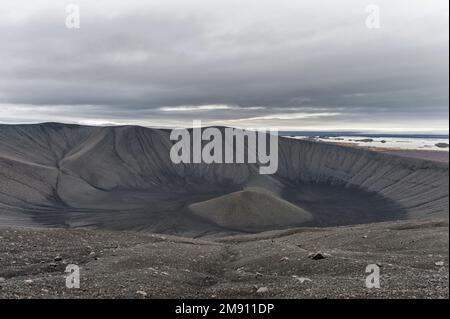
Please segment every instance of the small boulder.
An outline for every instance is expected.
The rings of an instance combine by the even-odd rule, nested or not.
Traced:
[[[325,259],[326,257],[326,255],[321,252],[314,252],[316,253],[311,253],[308,255],[308,259],[309,258],[313,260],[318,260]]]
[[[257,289],[256,293],[262,295],[260,294],[265,294],[269,292],[269,289],[266,287],[261,287]]]

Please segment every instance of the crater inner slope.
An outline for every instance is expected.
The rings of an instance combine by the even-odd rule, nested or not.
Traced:
[[[279,138],[278,172],[273,175],[259,175],[259,168],[253,164],[173,164],[170,158],[170,149],[173,144],[169,137],[170,131],[131,126],[111,127],[95,127],[49,123],[32,125],[0,125],[0,225],[13,225],[53,227],[81,227],[126,230],[138,230],[196,236],[223,233],[230,234],[260,229],[283,228],[300,225],[325,226],[365,223],[388,220],[413,218],[434,215],[448,217],[448,164],[407,158],[336,145],[307,141]],[[206,218],[204,213],[211,204],[220,208]],[[266,190],[254,192],[255,187]]]

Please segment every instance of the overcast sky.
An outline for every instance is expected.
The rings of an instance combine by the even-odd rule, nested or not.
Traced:
[[[52,121],[91,124],[135,124],[151,126],[187,126],[194,118],[205,123],[247,127],[277,127],[281,129],[322,130],[448,131],[448,93],[449,31],[448,0],[324,1],[271,0],[243,1],[224,0],[184,1],[153,0],[147,1],[15,1],[0,0],[0,123],[28,123]],[[80,29],[66,29],[66,5],[70,3],[78,4],[80,9]],[[366,25],[366,6],[373,3],[380,7],[380,29],[369,29]]]

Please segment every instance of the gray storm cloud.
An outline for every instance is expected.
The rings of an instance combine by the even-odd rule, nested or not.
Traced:
[[[182,125],[183,121],[199,118],[211,123],[239,123],[290,127],[393,129],[404,128],[448,130],[448,1],[356,1],[245,1],[155,1],[143,2],[95,1],[73,1],[80,6],[81,28],[69,30],[65,26],[65,3],[54,1],[34,3],[16,1],[2,5],[5,13],[0,21],[0,122],[61,121],[91,123],[126,123],[161,126]],[[369,3],[379,4],[381,29],[368,29],[365,24],[368,13],[364,10]]]

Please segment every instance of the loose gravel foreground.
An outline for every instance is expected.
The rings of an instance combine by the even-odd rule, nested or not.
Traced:
[[[449,242],[448,219],[434,218],[330,228],[301,228],[230,237],[196,239],[136,232],[87,230],[0,228],[0,298],[449,298],[449,277],[448,258]],[[70,263],[80,266],[80,289],[70,289],[66,287],[66,268]],[[380,288],[366,289],[366,267],[370,264],[376,264],[380,270]]]

